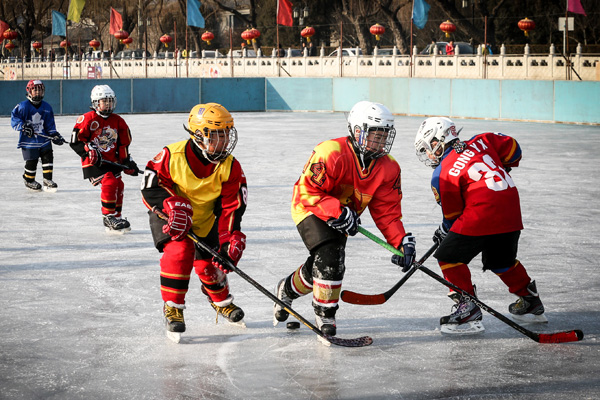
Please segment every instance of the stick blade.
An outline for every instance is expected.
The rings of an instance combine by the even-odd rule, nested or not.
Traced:
[[[379,305],[383,304],[387,301],[386,297],[382,294],[372,295],[367,295],[358,293],[351,291],[343,290],[340,297],[343,301],[351,304],[364,305]]]
[[[369,336],[365,336],[353,339],[347,339],[326,335],[321,336],[330,343],[336,345],[346,347],[362,347],[371,345],[373,343],[373,339]]]
[[[573,331],[560,332],[549,334],[538,334],[539,338],[539,343],[559,343],[574,342],[582,340],[584,336],[583,332],[580,330],[571,330]]]

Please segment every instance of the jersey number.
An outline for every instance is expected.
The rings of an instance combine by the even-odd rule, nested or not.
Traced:
[[[515,187],[514,180],[506,173],[504,169],[495,170],[498,168],[490,155],[486,154],[483,158],[483,162],[479,162],[475,163],[469,168],[468,173],[469,177],[474,181],[478,181],[483,178],[488,188],[495,191],[500,191],[505,190],[510,187]]]

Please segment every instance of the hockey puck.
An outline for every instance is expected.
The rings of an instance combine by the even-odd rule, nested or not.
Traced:
[[[300,323],[295,321],[294,321],[286,323],[286,327],[289,329],[299,329],[300,327]]]

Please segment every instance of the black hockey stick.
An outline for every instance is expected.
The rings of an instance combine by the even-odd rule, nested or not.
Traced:
[[[190,231],[187,235],[195,244],[198,248],[206,251],[228,267],[253,286],[305,325],[315,333],[330,343],[340,346],[349,347],[361,347],[370,345],[373,341],[372,337],[366,336],[354,339],[345,339],[333,336],[326,335],[322,331],[307,320],[289,306],[288,306],[274,295],[232,263],[203,242],[199,237]],[[161,210],[155,206],[151,210],[162,219],[168,219],[168,216]]]
[[[126,165],[110,161],[102,159],[100,163],[121,168],[124,170],[129,169],[133,169]],[[135,170],[137,174],[140,174],[144,172],[138,168],[137,165]]]
[[[413,263],[411,267],[405,274],[394,286],[384,293],[372,295],[367,295],[345,290],[341,294],[341,299],[345,302],[353,304],[368,305],[379,305],[384,303],[406,282],[437,248],[439,244],[435,243],[417,262]],[[359,231],[369,238],[387,249],[393,253],[398,255],[402,255],[402,252],[395,248],[365,229],[359,226]]]
[[[424,266],[418,266],[420,270],[444,285],[461,294],[466,300],[470,301],[500,320],[513,328],[537,342],[542,343],[559,343],[581,341],[584,335],[581,330],[575,330],[552,333],[536,333],[531,331],[516,323],[502,314],[496,311],[479,300],[476,296],[472,295],[458,287]]]

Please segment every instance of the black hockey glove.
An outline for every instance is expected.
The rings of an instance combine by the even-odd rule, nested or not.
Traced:
[[[124,173],[128,175],[134,176],[138,176],[139,171],[140,171],[137,165],[130,156],[122,163],[128,168],[124,168]]]
[[[53,144],[60,146],[67,142],[65,140],[58,132],[53,135],[51,141],[52,139]]]
[[[401,267],[402,267],[402,272],[407,272],[410,268],[414,262],[416,257],[416,239],[411,233],[407,233],[404,237],[401,245],[399,249],[403,252],[404,256],[394,255],[392,257],[391,262]]]
[[[356,211],[353,210],[348,207],[344,207],[341,214],[337,219],[333,218],[327,221],[328,225],[333,228],[343,233],[347,233],[348,235],[353,236],[358,233],[358,227],[361,222]]]
[[[432,240],[440,246],[442,242],[447,235],[449,231],[445,228],[443,224],[438,227],[438,228],[434,233]]]
[[[30,138],[34,136],[35,132],[34,131],[33,125],[29,122],[25,122],[22,127],[22,128],[21,132],[26,136]]]

